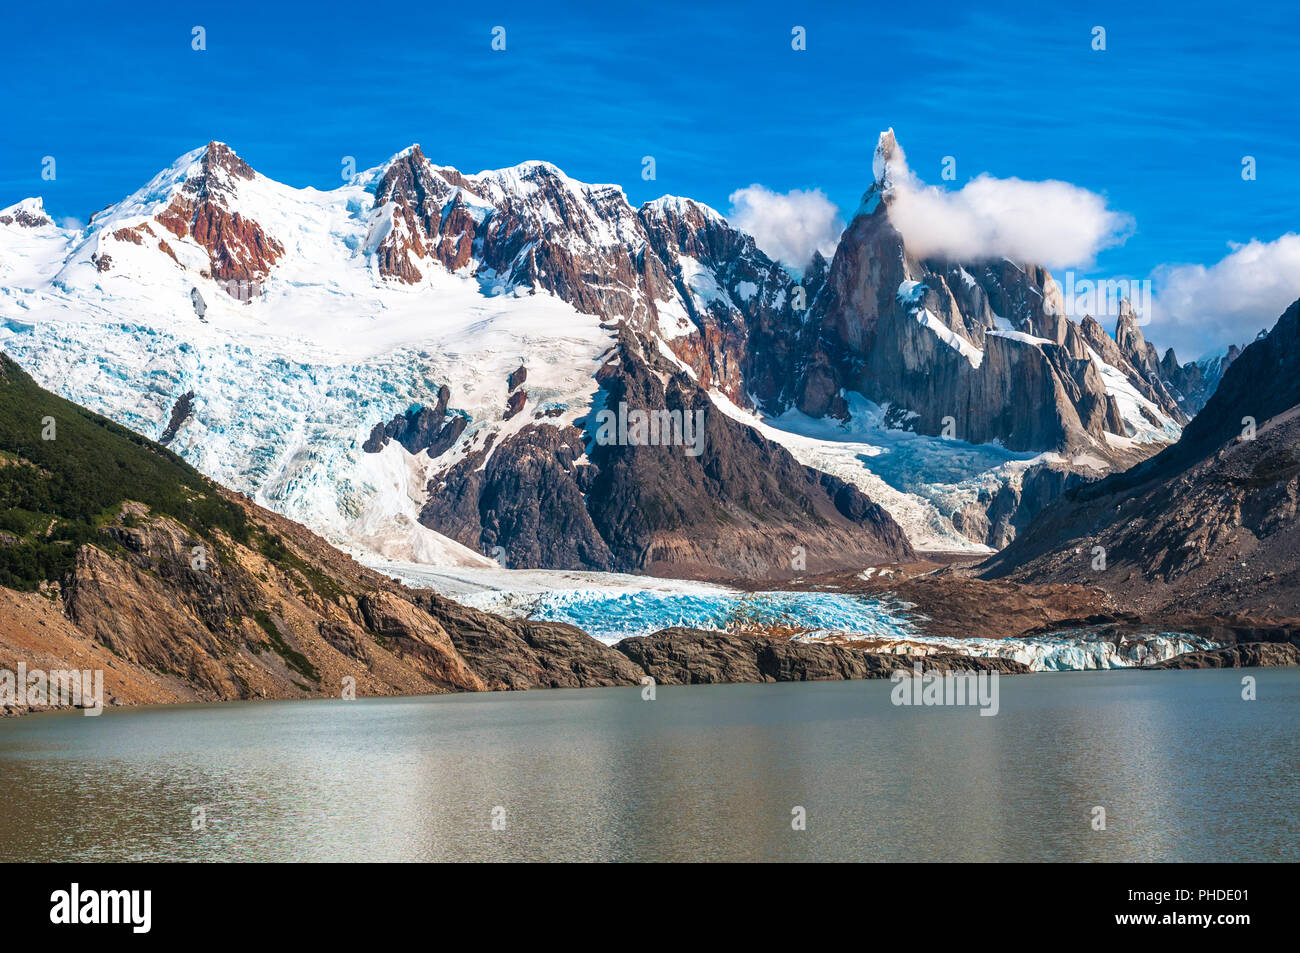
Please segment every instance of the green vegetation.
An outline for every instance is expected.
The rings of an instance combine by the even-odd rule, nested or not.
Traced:
[[[284,660],[287,666],[302,675],[316,682],[320,680],[319,672],[309,660],[287,644],[275,623],[268,613],[263,610],[256,610],[253,617],[267,634],[271,646]]]
[[[0,531],[17,541],[0,534],[0,585],[30,592],[43,580],[57,580],[70,569],[77,547],[88,542],[108,543],[99,528],[116,514],[125,500],[141,501],[154,513],[171,517],[203,536],[219,529],[243,544],[249,540],[249,528],[241,509],[218,493],[214,486],[179,457],[147,438],[42,389],[8,357],[0,353]]]
[[[316,567],[303,560],[287,548],[278,536],[258,530],[260,537],[258,544],[259,550],[265,558],[285,571],[296,571],[317,594],[328,600],[334,600],[343,595],[344,591],[333,579]]]

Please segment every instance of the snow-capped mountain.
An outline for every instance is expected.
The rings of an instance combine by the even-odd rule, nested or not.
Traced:
[[[1293,618],[1300,610],[1300,462],[1295,449],[1300,440],[1300,303],[1289,306],[1272,329],[1241,350],[1224,373],[1222,382],[1176,443],[1125,473],[1115,474],[1050,507],[1028,532],[983,565],[984,574],[1037,584],[1103,577],[1090,563],[1094,546],[1102,546],[1107,555],[1102,586],[1144,611],[1204,612],[1208,606],[1225,615]]]
[[[1130,305],[1120,311],[1114,340],[1089,316],[1080,325],[1068,317],[1060,288],[1042,266],[1006,260],[963,262],[923,259],[913,254],[891,218],[897,145],[891,129],[880,137],[874,161],[875,180],[844,234],[810,314],[806,363],[799,371],[793,399],[807,413],[844,415],[843,391],[858,391],[908,417],[915,430],[938,435],[948,418],[951,433],[977,444],[997,441],[1014,450],[1050,450],[1130,463],[1150,453],[1133,442],[1166,443],[1176,439],[1183,417],[1161,381],[1156,353],[1143,339]]]
[[[875,184],[831,263],[817,257],[797,280],[713,209],[669,196],[633,209],[618,186],[581,184],[544,161],[470,175],[431,163],[416,145],[332,191],[290,188],[259,174],[218,141],[189,153],[77,232],[56,227],[35,198],[0,212],[0,344],[44,384],[169,446],[214,478],[350,547],[413,562],[486,564],[489,554],[509,565],[760,575],[900,558],[916,548],[979,551],[1002,543],[1067,484],[1153,450],[1177,434],[1180,414],[1151,370],[1136,324],[1112,341],[1099,326],[1075,325],[1048,299],[1043,269],[1003,262],[958,265],[914,260],[888,224],[888,136],[882,138]],[[598,414],[620,405],[705,415],[703,454],[695,459],[677,447],[611,445],[596,439]],[[937,437],[944,415],[958,419],[958,441]]]
[[[1233,344],[1203,358],[1180,365],[1173,349],[1169,347],[1160,362],[1160,372],[1180,408],[1189,418],[1197,415],[1215,392],[1229,366],[1242,354],[1244,347]],[[1261,340],[1269,335],[1268,329],[1259,332],[1255,340]]]

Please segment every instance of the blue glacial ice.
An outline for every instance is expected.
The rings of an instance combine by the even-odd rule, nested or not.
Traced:
[[[1197,636],[1176,632],[1125,633],[1121,635],[1101,629],[1074,629],[1037,636],[1005,639],[933,637],[922,634],[911,606],[891,599],[822,592],[682,593],[587,589],[557,589],[515,598],[513,612],[533,619],[572,623],[607,644],[677,626],[742,634],[784,633],[802,642],[829,638],[866,643],[871,651],[903,655],[950,653],[1013,659],[1036,671],[1072,671],[1126,668],[1161,661],[1186,652],[1217,648],[1219,644]]]
[[[759,633],[767,629],[807,633],[851,633],[859,636],[903,640],[915,638],[915,627],[901,604],[874,598],[822,592],[694,593],[569,589],[534,594],[520,609],[531,619],[566,622],[578,626],[599,640],[611,643],[630,636],[646,635],[675,625],[709,630]]]

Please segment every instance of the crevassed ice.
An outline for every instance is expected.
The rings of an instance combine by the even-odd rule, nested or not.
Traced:
[[[823,631],[851,632],[883,639],[913,639],[916,629],[902,605],[879,599],[820,592],[701,593],[626,592],[584,589],[549,591],[509,600],[512,611],[532,619],[565,622],[580,627],[597,639],[611,644],[627,637],[645,635],[676,626],[716,631],[743,632],[785,631],[794,632]],[[494,608],[505,608],[506,599]]]
[[[1067,630],[1028,638],[986,639],[961,639],[921,636],[897,640],[881,640],[870,646],[873,651],[904,655],[924,655],[939,652],[956,652],[977,657],[1004,658],[1020,662],[1035,671],[1076,671],[1127,668],[1160,662],[1188,652],[1208,650],[1222,647],[1217,642],[1186,633],[1173,632],[1115,635],[1093,630]],[[814,640],[822,635],[804,635],[799,640]],[[869,635],[848,636],[857,640],[870,639]]]

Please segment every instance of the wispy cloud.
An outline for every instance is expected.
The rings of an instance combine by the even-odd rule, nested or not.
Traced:
[[[1232,252],[1213,265],[1188,264],[1159,266],[1153,273],[1156,295],[1150,333],[1163,346],[1173,346],[1183,361],[1234,343],[1248,344],[1261,329],[1270,329],[1285,309],[1300,296],[1300,234],[1288,233],[1270,242],[1254,240],[1244,244],[1231,244]]]
[[[1053,269],[1089,265],[1100,250],[1122,242],[1133,229],[1132,217],[1109,208],[1104,196],[1064,181],[1029,181],[1016,178],[999,179],[983,173],[954,192],[925,184],[908,168],[902,148],[897,148],[889,164],[894,189],[889,216],[913,252],[919,255],[968,260],[1005,257],[1018,261],[1032,261]]]
[[[835,204],[819,189],[803,190],[795,189],[785,193],[775,192],[757,183],[730,193],[731,210],[727,217],[738,228],[753,236],[758,247],[769,256],[794,269],[801,269],[808,265],[816,250],[829,257],[834,251],[844,227],[844,222]]]

